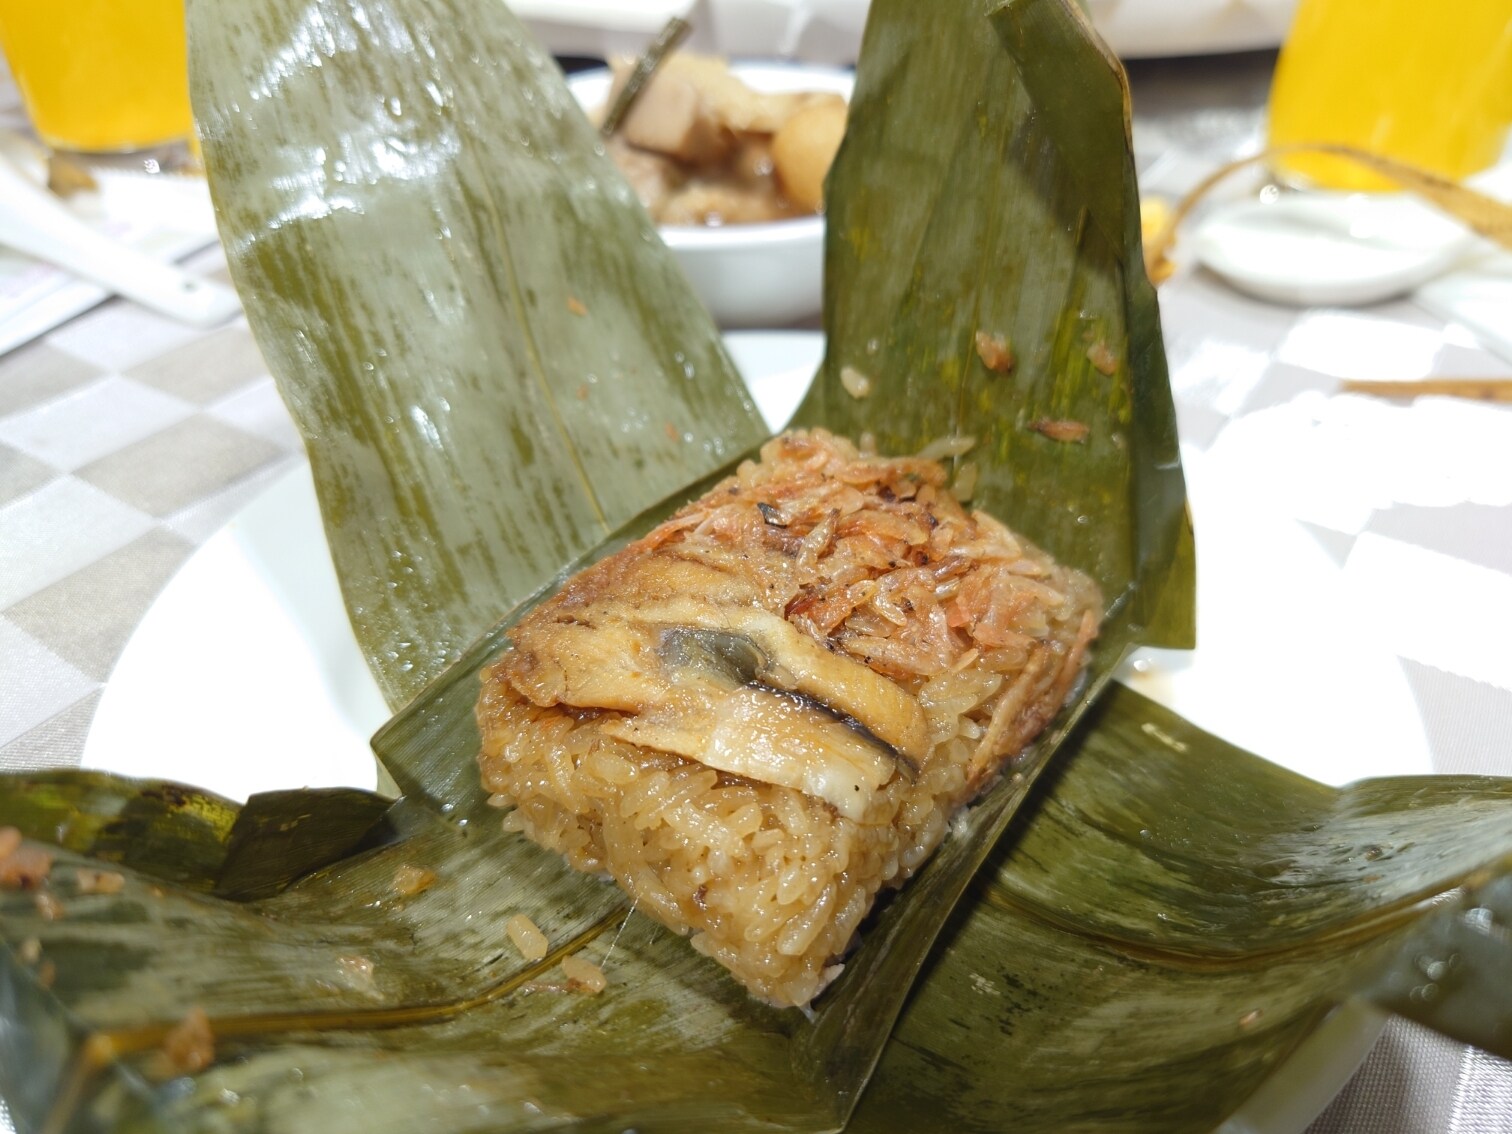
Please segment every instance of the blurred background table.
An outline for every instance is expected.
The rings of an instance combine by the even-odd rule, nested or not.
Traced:
[[[114,299],[0,358],[0,770],[75,766],[113,662],[159,591],[193,550],[302,456],[300,443],[243,319],[207,332],[188,329]],[[1236,423],[1277,407],[1313,405],[1324,429],[1327,405],[1344,377],[1504,376],[1511,370],[1466,333],[1403,300],[1358,310],[1295,310],[1242,298],[1202,271],[1185,268],[1160,291],[1166,338],[1186,455],[1198,462],[1223,444]],[[1384,554],[1423,560],[1430,579],[1449,588],[1456,620],[1482,622],[1486,640],[1505,643],[1512,631],[1512,521],[1503,472],[1481,491],[1441,491],[1416,500],[1393,499],[1384,485],[1373,505],[1353,517],[1317,515],[1308,527],[1327,553],[1346,565]],[[1391,1022],[1356,1077],[1310,1128],[1316,1134],[1485,1134],[1512,1130],[1512,1065],[1405,1023]],[[1259,148],[1263,105],[1275,53],[1254,51],[1230,55],[1132,62],[1137,162],[1145,192],[1174,194],[1225,159]],[[1435,771],[1512,774],[1512,674],[1503,658],[1452,660],[1430,628],[1397,648]],[[1494,445],[1512,435],[1512,409],[1477,408],[1479,426],[1466,445]],[[0,79],[0,125],[24,126],[12,85]],[[224,257],[212,246],[187,261],[198,270],[225,279]],[[1504,467],[1510,446],[1485,453]]]

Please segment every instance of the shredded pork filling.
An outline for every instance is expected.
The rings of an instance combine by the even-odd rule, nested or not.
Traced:
[[[1084,666],[1102,603],[1094,583],[1021,540],[995,518],[964,509],[946,489],[946,470],[933,459],[864,457],[846,440],[818,431],[779,436],[729,479],[626,549],[577,576],[517,626],[511,647],[485,671],[479,709],[482,781],[509,812],[504,822],[587,872],[608,873],[649,912],[726,966],[755,994],[778,1005],[805,1004],[829,982],[879,889],[904,882],[941,842],[950,818],[1038,734],[1064,703]]]

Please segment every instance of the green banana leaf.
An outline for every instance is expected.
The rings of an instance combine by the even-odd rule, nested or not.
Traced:
[[[1114,658],[1131,639],[1178,647],[1193,644],[1192,544],[1155,292],[1142,268],[1138,202],[1129,138],[1127,83],[1122,68],[1071,5],[1040,0],[880,6],[868,22],[847,135],[829,181],[825,308],[828,351],[819,376],[797,414],[795,423],[875,436],[883,452],[909,451],[932,437],[972,435],[978,445],[966,457],[979,471],[974,502],[1094,576],[1103,587],[1113,616],[1103,635],[1103,656]],[[974,343],[978,332],[1008,342],[1018,361],[1007,374],[988,368]],[[1088,430],[1080,444],[1054,440],[1032,427],[1045,419],[1076,422]],[[875,393],[858,399],[845,391],[841,376],[848,367],[870,378]]]
[[[1353,997],[1379,1004],[1504,1054],[1512,1054],[1507,966],[1512,960],[1512,781],[1465,777],[1368,781],[1340,791],[1318,785],[1230,747],[1126,689],[1114,688],[1093,712],[952,916],[848,1129],[1194,1131],[1212,1128],[1303,1040],[1331,1003]],[[794,1076],[786,1040],[805,1018],[760,1008],[670,933],[613,905],[582,918],[572,911],[535,911],[557,949],[539,965],[522,962],[492,920],[516,905],[517,882],[488,869],[492,841],[438,817],[430,806],[403,800],[391,807],[389,843],[311,874],[274,897],[245,903],[206,895],[215,866],[193,879],[165,880],[174,863],[128,868],[120,895],[80,894],[70,868],[98,865],[93,834],[60,848],[50,888],[64,913],[48,918],[28,893],[0,895],[8,951],[0,957],[0,1090],[19,1129],[236,1130],[820,1130],[840,1125],[811,1094],[773,1089]],[[195,1005],[207,1011],[216,1033],[217,1063],[197,1075],[160,1081],[152,1064],[165,1030]],[[57,815],[26,802],[69,778],[50,774],[0,795],[0,820],[51,839]],[[603,962],[611,983],[598,998],[560,990],[556,960],[571,949]],[[162,790],[96,776],[94,791],[78,794],[80,818]],[[399,865],[433,867],[435,884],[410,896],[392,886]],[[50,991],[36,977],[46,962],[57,971]],[[553,856],[540,852],[533,869],[554,871]]]
[[[264,792],[238,807],[211,793],[167,781],[140,782],[127,787],[119,778],[91,772],[57,772],[14,779],[15,795],[4,804],[11,823],[25,830],[52,832],[51,841],[64,848],[86,853],[106,864],[126,867],[172,882],[241,900],[276,893],[296,878],[339,859],[382,837],[381,823],[389,804],[369,793],[346,788]]]
[[[1299,1046],[1332,1006],[1358,998],[1504,1055],[1512,1053],[1512,935],[1512,780],[1483,777],[1398,777],[1330,789],[1242,752],[1125,688],[1117,687],[1093,713],[1074,755],[1052,770],[956,911],[889,1044],[850,1130],[947,1129],[965,1131],[1208,1131],[1224,1120]]]
[[[547,57],[500,4],[485,1],[196,0],[189,13],[196,119],[230,268],[267,363],[306,441],[331,551],[358,640],[389,703],[397,708],[518,602],[642,510],[751,448],[767,431],[709,320]]]
[[[204,4],[190,6],[201,118],[232,259],[263,347],[306,431],[355,625],[392,701],[417,697],[376,743],[406,794],[378,827],[371,797],[250,801],[257,823],[206,800],[191,871],[169,854],[128,864],[106,844],[57,836],[60,806],[86,834],[132,809],[173,828],[184,816],[113,780],[48,807],[30,801],[75,791],[70,780],[8,783],[0,816],[62,846],[54,906],[9,894],[0,909],[9,952],[0,971],[0,1093],[22,1126],[218,1129],[834,1129],[846,1121],[941,919],[1127,643],[1181,644],[1190,630],[1190,552],[1153,299],[1140,271],[1120,78],[1062,0],[984,4],[876,3],[858,83],[855,126],[835,174],[829,287],[896,272],[848,316],[831,302],[830,359],[800,419],[875,434],[896,450],[981,422],[979,500],[1103,582],[1111,605],[1094,681],[1077,707],[887,910],[813,1018],[754,1005],[712,964],[547,853],[499,834],[473,779],[472,673],[508,633],[489,622],[558,573],[655,521],[637,509],[718,469],[761,435],[715,339],[603,162],[564,151],[583,137],[564,95],[503,10],[480,2]],[[1290,811],[1256,806],[1278,788],[1273,770],[1118,692],[1069,748],[1064,775],[957,912],[885,1058],[887,1082],[909,1087],[911,1108],[868,1102],[856,1121],[886,1130],[940,1115],[998,1130],[1005,1109],[1048,1125],[1164,1129],[1231,1108],[1334,1001],[1357,990],[1394,1005],[1417,935],[1473,934],[1404,899],[1450,889],[1473,866],[1500,878],[1498,824],[1450,825],[1471,804],[1507,824],[1499,785],[1446,785],[1436,823],[1415,806],[1421,787],[1381,793],[1360,835],[1380,849],[1421,830],[1423,850],[1380,865],[1388,894],[1350,884]],[[1199,942],[1152,917],[1154,901],[1231,926],[1215,962],[1287,978],[1236,1059],[1232,1035],[1191,1029],[1174,1072],[1143,1040],[1141,1011],[1232,1002],[1177,983],[1202,969]],[[590,363],[632,360],[618,414],[678,405],[685,447],[662,452],[645,420],[628,446],[651,472],[633,484],[589,417],[564,412],[586,380],[545,350],[588,333],[613,344]],[[929,122],[920,104],[971,118],[958,137],[916,142],[935,197],[912,219],[843,186],[904,123]],[[192,1005],[212,1016],[219,1059],[209,1070],[155,1084],[153,1049]],[[1037,1062],[997,1037],[1060,1034],[1078,1021],[1084,1047],[1006,1085],[984,1063]],[[612,984],[596,999],[561,990],[557,958],[570,950],[604,961]],[[1030,842],[1061,800],[1078,848],[1089,832],[1107,832],[1107,861]],[[975,372],[969,343],[979,329],[1011,336],[1022,361],[1010,376]],[[121,895],[75,893],[67,867],[101,858],[128,866]],[[1480,1005],[1503,954],[1493,937],[1474,964],[1456,963],[1454,996]],[[556,952],[526,964],[499,928],[518,911],[546,929]],[[1164,821],[1189,866],[1155,874],[1138,851]],[[659,299],[636,318],[592,322],[628,283]],[[852,407],[834,385],[844,365],[866,369],[880,392]],[[1060,444],[1024,428],[1041,416],[1087,425],[1085,445]],[[1041,258],[1017,283],[997,277],[982,247]],[[1017,1001],[997,1017],[974,1001],[999,973]],[[1313,814],[1338,822],[1354,798],[1314,788]],[[1259,933],[1237,896],[1268,905],[1289,929]],[[632,237],[595,268],[595,223]],[[571,290],[541,301],[534,271],[572,273]],[[1129,971],[1079,999],[1086,975],[1120,959]],[[1273,835],[1258,863],[1234,844],[1243,829]],[[528,263],[530,242],[566,218],[578,231],[540,236],[557,254]],[[1015,295],[1055,285],[1066,299],[1021,309]],[[637,385],[667,359],[673,345],[671,390]],[[418,894],[395,882],[404,866],[436,875]],[[1154,734],[1177,738],[1191,756],[1173,766]],[[1150,884],[1119,920],[1125,882]],[[1043,968],[1008,971],[1028,942]],[[1102,1074],[1098,1043],[1127,1054]],[[1297,871],[1264,872],[1289,854]]]
[[[1191,565],[1174,423],[1153,298],[1142,268],[1121,79],[1065,6],[1055,6],[1046,45],[1104,90],[1075,124],[1095,130],[1117,170],[1111,204],[1083,190],[1092,181],[1060,156],[989,16],[993,4],[956,4],[927,36],[919,8],[881,6],[865,45],[853,110],[856,132],[835,166],[829,276],[875,319],[914,335],[870,348],[875,328],[830,321],[832,360],[799,420],[857,432],[880,425],[845,404],[824,405],[844,356],[875,355],[873,406],[893,407],[882,442],[903,452],[982,419],[1005,427],[981,440],[981,501],[1094,575],[1108,588],[1109,618],[1091,682],[1068,714],[969,819],[965,830],[874,924],[842,983],[805,1025],[783,1031],[793,1070],[761,1085],[812,1096],[831,1121],[843,1118],[861,1088],[940,921],[1064,734],[1097,695],[1125,647],[1137,641],[1183,645],[1190,635]],[[329,42],[356,42],[362,62],[321,57],[318,77],[284,65],[278,97],[260,113],[280,127],[274,147],[260,141],[267,127],[240,114],[258,89],[255,52],[226,49],[200,65],[200,88],[211,109],[205,146],[239,280],[293,296],[298,317],[254,302],[249,312],[296,410],[313,394],[332,400],[307,426],[319,484],[330,449],[360,472],[372,452],[329,428],[374,413],[353,362],[398,319],[383,303],[408,303],[409,277],[370,259],[410,255],[383,242],[399,212],[435,209],[460,181],[466,202],[501,198],[462,264],[508,258],[541,227],[561,226],[586,181],[626,212],[603,236],[606,247],[646,224],[592,146],[560,83],[530,52],[503,11],[476,5],[366,5],[367,18],[298,0],[256,32],[275,40],[319,17]],[[325,505],[339,567],[394,560],[385,530],[401,530],[406,561],[470,523],[491,534],[536,528],[537,501],[502,492],[486,511],[452,495],[455,482],[497,484],[512,450],[461,435],[446,438],[447,476],[413,460],[433,453],[431,439],[384,435],[376,447],[389,478],[338,487],[341,500],[361,494],[359,531]],[[316,209],[303,226],[365,250],[356,257],[307,254],[322,247],[287,221],[293,202],[309,192],[310,153],[353,149],[345,136],[383,102],[380,133],[391,133],[387,90],[374,95],[368,68],[388,51],[399,90],[417,85],[408,46],[427,35],[427,66],[447,77],[446,100],[402,98],[405,145],[428,156],[453,150],[457,121],[474,128],[468,142],[494,156],[493,165],[454,161],[418,189],[382,183],[368,196],[344,181],[345,232]],[[405,796],[482,827],[488,819],[471,758],[480,744],[471,718],[478,669],[503,645],[501,626],[421,691],[375,746]],[[530,367],[509,372],[482,351],[435,376],[385,373],[386,416],[405,420],[441,386],[451,415],[501,439],[545,428],[514,396],[538,376]],[[428,580],[417,607],[393,616],[407,642],[416,620],[433,620],[430,659],[452,659],[482,626],[475,596],[490,595],[495,617],[523,596],[490,555],[455,567],[479,572],[455,591]],[[885,134],[927,135],[938,118],[964,124],[930,155],[907,198],[918,206],[948,198],[953,218],[915,235],[913,218],[866,208],[865,186]],[[587,322],[608,301],[522,309],[508,288],[466,276],[451,281],[487,329],[537,343],[600,332]],[[498,840],[497,869],[533,879],[513,899],[532,910],[576,910],[575,931],[608,915],[622,899],[558,867],[554,875],[523,869],[538,853],[518,839]],[[596,422],[559,454],[555,483],[625,487],[623,457]],[[711,367],[637,390],[641,413],[682,421],[692,391],[740,385],[728,368]],[[407,693],[434,670],[393,647],[390,628],[365,625],[361,600],[350,604],[379,678]],[[303,343],[317,295],[372,294],[318,337],[346,344],[345,357],[277,354],[284,335]],[[999,380],[975,359],[974,333],[1000,314],[1024,358],[1011,380]],[[1091,429],[1087,444],[1066,446],[1025,430],[1024,405],[1075,415]],[[554,572],[574,550],[586,561],[607,550],[599,513],[555,516],[579,535],[544,558]],[[960,372],[943,415],[914,411],[928,376],[952,361]],[[915,242],[913,256],[848,265],[842,247],[897,239]],[[594,265],[562,258],[549,239],[531,271],[580,284]],[[659,329],[640,345],[632,326],[605,326],[609,353],[657,354]],[[435,288],[434,230],[412,225],[423,276]],[[633,239],[638,272],[665,272],[666,252]],[[1040,245],[1038,274],[993,274],[989,265],[1022,259]],[[896,92],[890,51],[909,53],[918,79]],[[560,401],[582,372],[578,358],[550,378]],[[484,144],[484,108],[503,107],[504,135]],[[510,92],[495,73],[531,76],[535,97]],[[412,513],[449,517],[425,533],[406,526]],[[241,24],[216,14],[212,26],[241,43]],[[410,487],[401,511],[387,488],[391,480]],[[615,265],[597,271],[612,288],[625,286]],[[947,57],[957,94],[940,99]],[[711,466],[685,467],[682,489]],[[628,525],[630,536],[645,530],[656,511]],[[549,577],[537,568],[517,577],[536,584]],[[641,502],[656,501],[661,485],[646,485]],[[664,303],[691,302],[669,285]],[[1052,477],[1054,496],[1030,490]],[[1099,370],[1094,344],[1113,360]]]

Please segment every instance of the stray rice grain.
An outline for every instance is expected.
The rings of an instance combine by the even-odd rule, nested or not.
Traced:
[[[75,879],[78,893],[82,895],[100,894],[105,895],[113,895],[121,892],[125,884],[125,877],[118,872],[78,868],[75,871]]]
[[[1114,375],[1118,365],[1117,357],[1104,341],[1098,339],[1086,352],[1088,359],[1097,370],[1106,376]]]
[[[215,1056],[214,1037],[208,1016],[201,1007],[195,1006],[190,1009],[179,1023],[167,1033],[151,1069],[155,1077],[165,1079],[180,1075],[197,1073],[212,1064]]]
[[[1009,339],[1002,334],[995,335],[979,329],[975,335],[975,345],[978,356],[986,367],[993,372],[1006,373],[1012,370],[1017,362]]]
[[[937,461],[962,456],[975,447],[977,440],[973,435],[951,434],[932,439],[915,454],[916,459],[926,461]]]
[[[37,847],[25,845],[19,830],[14,827],[0,828],[0,889],[19,890],[32,890],[42,885],[50,874],[53,862],[51,854]]]
[[[979,466],[974,462],[965,462],[961,466],[956,476],[953,486],[953,492],[957,499],[963,503],[971,500],[975,493],[979,477]]]
[[[591,995],[596,995],[602,992],[607,984],[607,977],[599,966],[575,954],[569,954],[561,960],[561,967],[572,989]]]
[[[1074,420],[1041,418],[1029,424],[1029,428],[1054,441],[1065,443],[1081,443],[1089,436],[1090,428],[1086,423]]]
[[[523,914],[515,914],[506,921],[505,930],[514,946],[526,961],[539,961],[545,957],[549,948],[549,940],[532,919]]]
[[[840,381],[845,391],[857,400],[865,399],[872,394],[874,386],[871,378],[855,368],[850,366],[843,366],[840,373]]]
[[[411,897],[423,892],[432,886],[437,878],[435,872],[429,869],[411,864],[404,864],[397,869],[392,882],[393,891],[403,897]]]
[[[52,894],[46,891],[40,891],[33,897],[34,905],[40,917],[47,921],[54,921],[61,920],[65,915],[66,910],[62,902]]]
[[[337,980],[340,985],[353,991],[368,993],[375,993],[375,964],[370,958],[358,955],[344,955],[337,958]]]

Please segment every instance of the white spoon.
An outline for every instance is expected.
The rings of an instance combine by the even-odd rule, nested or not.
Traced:
[[[76,275],[170,317],[197,326],[210,326],[227,320],[240,311],[240,301],[232,289],[161,262],[106,237],[77,218],[54,196],[25,176],[9,157],[0,151],[0,244],[63,268]]]
[[[1238,289],[1269,301],[1304,306],[1347,306],[1371,304],[1409,292],[1459,264],[1479,243],[1478,238],[1454,220],[1406,195],[1288,193],[1271,200],[1246,200],[1219,207],[1200,225],[1190,245],[1198,260]]]

